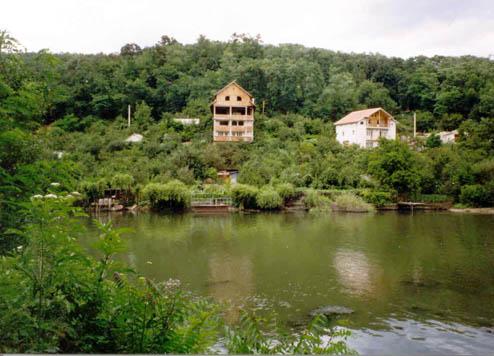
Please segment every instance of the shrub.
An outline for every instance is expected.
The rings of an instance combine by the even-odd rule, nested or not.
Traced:
[[[382,207],[386,204],[392,203],[393,199],[392,193],[388,192],[378,191],[366,190],[362,190],[357,194],[361,197],[368,203],[372,204],[378,207]]]
[[[360,197],[352,193],[345,193],[336,197],[334,202],[336,206],[337,210],[350,211],[358,212],[359,211],[371,211],[375,208],[370,204],[366,202]]]
[[[285,203],[296,196],[296,194],[294,186],[290,183],[281,183],[276,186],[276,191],[282,199],[284,204]]]
[[[179,180],[174,180],[165,184],[159,183],[150,183],[143,188],[143,196],[150,201],[149,202],[152,209],[160,211],[165,210],[179,211],[184,210],[190,206],[191,198],[191,194],[187,186]]]
[[[128,191],[130,191],[134,183],[134,178],[129,174],[119,174],[121,173],[114,175],[111,180],[111,187],[114,189],[120,189]]]
[[[108,144],[107,149],[110,152],[114,152],[123,150],[129,146],[130,145],[126,142],[121,140],[115,140],[113,141],[112,141]]]
[[[461,188],[460,202],[467,205],[472,206],[480,207],[489,205],[491,199],[490,198],[488,190],[482,185],[475,184],[473,185],[466,185]]]
[[[310,188],[305,191],[304,196],[304,204],[306,208],[313,208],[317,207],[321,205],[321,197],[316,190]]]
[[[79,185],[78,189],[83,195],[85,199],[89,202],[94,201],[99,198],[103,195],[104,191],[108,186],[107,180],[103,179],[99,179],[98,181],[82,181]]]
[[[264,186],[258,193],[256,198],[256,202],[258,207],[264,210],[270,210],[279,209],[283,204],[283,200],[279,193],[270,186]]]
[[[256,200],[258,192],[257,188],[249,185],[241,184],[237,184],[231,189],[232,200],[236,207],[240,207],[246,209],[253,209],[257,208],[257,204]]]

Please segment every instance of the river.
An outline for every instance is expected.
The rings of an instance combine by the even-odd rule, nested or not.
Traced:
[[[494,348],[494,216],[445,213],[405,213],[388,212],[371,214],[339,214],[313,215],[304,213],[256,214],[236,214],[211,216],[183,215],[161,215],[148,213],[111,215],[116,226],[132,227],[133,232],[126,234],[129,249],[124,258],[130,265],[146,276],[160,281],[172,278],[181,280],[184,286],[196,293],[209,296],[220,302],[230,301],[234,306],[226,314],[233,323],[238,315],[238,308],[248,308],[262,312],[274,312],[288,326],[296,327],[308,321],[308,313],[315,308],[328,305],[344,306],[353,309],[355,313],[340,318],[337,322],[353,331],[348,344],[361,354],[490,354]],[[109,216],[99,216],[105,221]]]

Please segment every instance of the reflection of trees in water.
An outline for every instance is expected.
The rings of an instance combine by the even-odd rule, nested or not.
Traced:
[[[219,302],[230,304],[232,307],[227,310],[225,314],[225,319],[229,322],[235,322],[239,316],[239,308],[244,299],[250,296],[254,293],[254,281],[252,261],[246,256],[231,256],[228,251],[220,251],[222,252],[212,254],[209,259],[209,268],[208,289],[209,294]]]

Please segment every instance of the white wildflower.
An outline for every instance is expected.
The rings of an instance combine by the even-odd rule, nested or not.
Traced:
[[[56,187],[60,186],[60,183],[56,182],[52,182],[51,184],[50,182],[50,186]]]
[[[54,194],[50,193],[51,194],[47,194],[43,197],[48,198],[58,198],[58,196]]]

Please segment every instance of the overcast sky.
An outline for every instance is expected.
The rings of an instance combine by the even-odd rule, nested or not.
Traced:
[[[182,43],[193,43],[201,33],[212,40],[228,40],[234,32],[253,35],[260,34],[265,44],[294,43],[348,52],[377,52],[390,56],[408,57],[418,55],[458,55],[471,54],[479,56],[494,55],[494,0],[286,0],[282,1],[256,0],[217,0],[211,1],[185,0],[0,0],[0,29],[7,29],[29,52],[47,48],[54,52],[105,53],[118,52],[124,44],[134,42],[142,47],[154,45],[165,34],[173,37]]]

